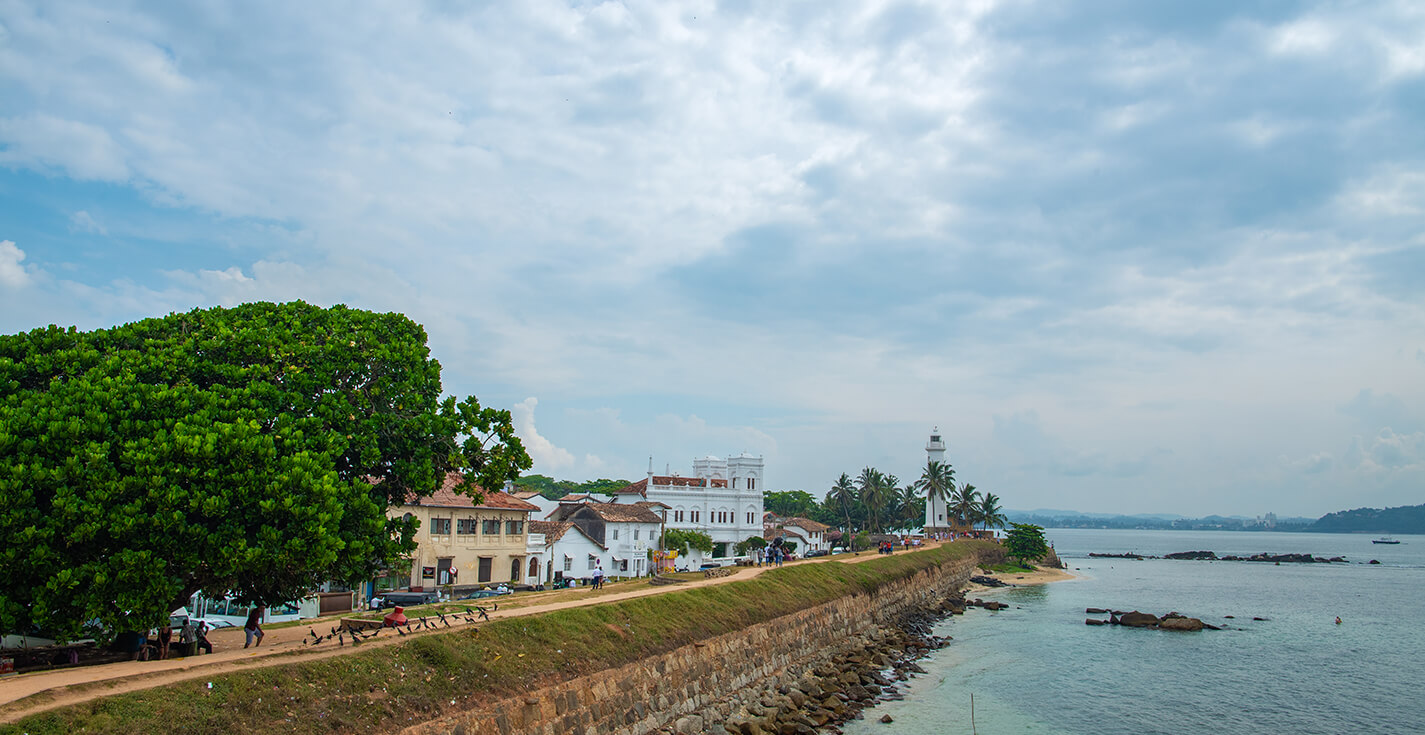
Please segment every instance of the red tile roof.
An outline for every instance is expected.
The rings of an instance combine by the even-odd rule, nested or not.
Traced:
[[[647,507],[639,505],[629,504],[590,503],[585,506],[592,512],[607,522],[662,523],[662,518]]]
[[[653,484],[660,486],[683,487],[717,487],[724,488],[728,486],[727,479],[707,479],[695,477],[665,476],[652,476]],[[645,478],[617,490],[613,494],[626,494],[635,493],[646,496],[649,479]]]
[[[529,524],[530,533],[544,534],[548,543],[559,540],[573,525],[573,523],[564,521],[557,522],[553,521],[531,520]]]
[[[429,496],[412,499],[408,504],[435,507],[472,508],[531,512],[540,510],[538,506],[519,499],[501,491],[486,491],[474,486],[474,491],[479,492],[484,496],[478,506],[470,496],[455,491],[464,479],[458,472],[448,473],[442,486]]]

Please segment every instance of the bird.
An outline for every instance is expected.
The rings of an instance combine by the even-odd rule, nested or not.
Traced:
[[[339,645],[340,646],[344,647],[345,644],[344,633],[338,633],[337,637]]]

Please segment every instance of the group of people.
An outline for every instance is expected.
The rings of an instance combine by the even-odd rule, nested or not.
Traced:
[[[605,577],[601,562],[596,562],[595,568],[593,569],[591,574],[592,582],[592,589],[596,590],[603,589]]]
[[[144,634],[133,633],[121,636],[117,643],[121,651],[127,651],[130,655],[130,660],[150,661],[167,659],[172,651],[173,629],[170,625],[163,625]],[[181,648],[181,655],[195,654],[200,650],[210,654],[214,651],[206,636],[209,626],[204,622],[195,623],[190,619],[185,619],[178,632],[178,642]]]
[[[755,555],[757,566],[774,566],[781,567],[787,556],[785,551],[782,547],[773,545],[764,549],[760,548],[756,550]]]

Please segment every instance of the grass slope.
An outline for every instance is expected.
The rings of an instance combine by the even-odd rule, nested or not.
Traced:
[[[956,544],[856,563],[799,564],[770,571],[749,580],[490,622],[475,629],[417,637],[407,642],[331,658],[260,668],[101,698],[28,717],[0,728],[0,734],[118,733],[228,735],[239,732],[296,733],[386,733],[497,697],[617,666],[859,592],[868,592],[936,565],[975,554],[981,543]]]

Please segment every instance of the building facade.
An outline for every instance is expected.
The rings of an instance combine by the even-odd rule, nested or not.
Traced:
[[[764,462],[762,457],[744,453],[726,459],[710,456],[694,459],[693,476],[655,475],[651,468],[646,478],[614,492],[615,503],[629,505],[643,501],[660,503],[666,506],[666,528],[699,531],[711,537],[715,548],[709,556],[693,549],[687,560],[680,559],[677,566],[694,568],[709,558],[726,559],[734,555],[734,544],[763,535]]]
[[[660,515],[643,504],[622,504],[583,502],[561,504],[550,517],[549,521],[573,523],[586,536],[604,549],[605,553],[600,560],[606,577],[638,577],[647,575],[651,569],[651,551],[658,548],[659,536],[663,520]]]
[[[421,522],[416,538],[418,545],[410,560],[410,589],[416,591],[436,589],[448,586],[458,589],[493,583],[522,583],[527,575],[525,567],[529,515],[539,507],[500,491],[484,491],[482,500],[477,504],[470,496],[454,492],[463,479],[458,473],[450,473],[440,488],[428,497],[415,498],[406,504],[391,508],[387,513],[392,517],[414,517]]]

